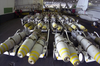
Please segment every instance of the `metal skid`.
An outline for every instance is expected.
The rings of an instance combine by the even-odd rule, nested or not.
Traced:
[[[86,62],[87,63],[95,61],[94,58],[93,58],[90,56],[89,55],[87,52],[82,49],[81,45],[79,45],[77,49],[79,50],[77,50],[79,55],[79,59],[81,63]]]
[[[53,59],[56,60],[62,60],[62,59],[58,52],[56,48],[55,42],[53,42]]]
[[[46,33],[47,33],[47,39],[43,48],[43,51],[39,57],[40,58],[46,58],[48,55],[48,43],[49,39],[50,29],[48,29]],[[31,55],[30,54],[30,52],[25,55],[27,56]],[[44,32],[44,31],[43,30],[43,32]]]
[[[48,32],[46,33],[48,33],[46,42],[45,43],[45,47],[44,45],[43,51],[40,56],[40,58],[46,58],[48,55],[48,45],[49,41],[48,43],[49,39],[50,29],[48,29]],[[43,30],[43,32],[44,32],[44,31]]]

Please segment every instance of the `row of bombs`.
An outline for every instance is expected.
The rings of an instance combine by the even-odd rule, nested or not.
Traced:
[[[41,34],[43,36],[38,36],[38,34],[40,34],[40,30],[34,30],[34,32],[27,38],[26,39],[22,44],[18,51],[17,56],[21,58],[22,58],[29,52],[30,52],[29,59],[28,57],[28,61],[30,64],[34,64],[38,59],[43,50],[43,47],[45,42],[47,38],[45,37],[48,35],[44,34]],[[77,55],[77,51],[75,51],[75,48],[73,46],[66,44],[66,40],[67,41],[66,39],[64,43],[64,38],[59,34],[55,34],[55,45],[57,49],[57,53],[58,51],[61,57],[62,57],[65,62],[69,61],[74,65],[78,65],[80,62]],[[75,28],[74,30],[73,25],[71,28],[71,25],[69,25],[66,23],[68,21],[64,22],[66,21],[64,20],[59,20],[66,30],[68,29],[68,31],[70,31],[71,35],[77,40],[84,49],[85,50],[86,50],[88,54],[92,57],[99,63],[100,63],[100,53],[98,49],[88,40],[87,41],[86,37],[81,36],[80,33],[77,32]],[[14,45],[18,44],[26,35],[26,34],[23,30],[23,32],[18,33],[13,36],[9,38],[4,42],[0,45],[0,53],[4,53],[4,52],[9,50],[14,47]],[[99,40],[100,38],[97,37],[89,33],[89,37],[90,35],[92,39],[93,37],[93,41],[94,40],[98,43],[100,44]],[[86,28],[84,27],[85,29],[83,31],[85,30],[87,32]],[[37,47],[41,48],[39,49],[35,48]],[[67,25],[69,26],[66,26],[65,27],[65,23]],[[75,27],[76,25],[72,23]],[[63,22],[61,21],[65,21]],[[29,44],[30,42],[30,46]],[[70,26],[70,29],[69,28]]]
[[[15,33],[12,37],[10,37],[2,43],[0,45],[0,54],[7,54],[4,52],[8,52],[7,56],[8,54],[9,56],[9,52],[11,55],[11,52],[15,52],[16,53],[12,56],[15,56],[17,52],[17,56],[20,58],[22,58],[26,56],[24,55],[29,56],[28,61],[30,64],[34,64],[38,59],[39,58],[43,58],[47,56],[48,54],[47,45],[48,47],[49,34],[49,28],[48,24],[49,26],[48,22],[43,22],[42,23],[41,18],[37,19],[38,15],[36,18],[37,20],[38,21],[34,20],[34,16],[32,15],[28,15],[26,16],[22,19],[21,19],[23,23],[21,24],[25,27],[25,30],[24,31]],[[48,32],[44,32],[42,33],[41,29],[43,30],[47,30]],[[34,30],[30,32],[29,30]],[[18,47],[16,48],[15,46],[17,45]],[[44,18],[47,17],[46,15]],[[27,27],[28,30],[26,30]],[[24,38],[27,37],[26,39]],[[18,48],[18,53],[17,51]]]
[[[59,34],[57,34],[55,36],[58,39],[55,39],[55,45],[57,43],[56,47],[57,46],[57,49],[60,55],[63,59],[66,62],[70,60],[70,61],[73,65],[78,65],[81,62],[79,60],[76,52],[75,49],[73,47],[69,45],[70,46],[70,52],[68,46],[65,43],[63,44],[63,42],[59,43],[60,41],[63,41],[64,38],[62,37]],[[23,53],[21,53],[19,48],[19,52],[18,52],[19,54],[18,55],[21,58],[23,57]],[[34,59],[32,59],[30,61],[28,60],[28,61],[30,64],[33,64],[36,63],[34,62]],[[53,23],[56,23],[55,22],[51,20],[52,21],[52,27],[54,27],[55,28],[55,27]],[[54,17],[54,15],[51,16],[51,18]],[[56,28],[58,28],[58,24]],[[44,17],[45,19],[48,19]],[[59,39],[59,38],[61,38]],[[67,52],[69,52],[67,53]],[[72,53],[70,54],[70,53]],[[26,55],[24,54],[24,55]],[[70,55],[72,55],[70,56]],[[34,58],[33,56],[32,56]],[[67,56],[69,56],[67,57]],[[73,57],[75,57],[73,58]],[[23,50],[24,51],[24,50]],[[20,52],[20,53],[19,53]],[[29,56],[30,57],[30,56]]]
[[[87,29],[82,25],[77,23],[75,23],[74,24],[70,22],[69,24],[67,20],[67,23],[65,24],[68,29],[68,30],[72,32],[73,30],[77,30],[79,28],[81,30],[85,32],[87,32]],[[64,18],[68,18],[66,16],[63,16]],[[53,17],[54,18],[54,15],[53,14],[51,18]],[[61,20],[61,17],[58,19]],[[75,21],[74,19],[71,20]],[[76,27],[76,26],[78,26]],[[77,28],[77,27],[79,27]],[[59,16],[59,15],[58,15]],[[55,21],[55,20],[54,20]],[[53,25],[54,25],[54,24]],[[55,27],[54,28],[55,28]],[[93,37],[92,38],[93,38]],[[98,41],[97,42],[98,42]],[[98,61],[98,60],[97,61]]]
[[[39,58],[40,56],[43,52],[43,50],[47,40],[47,33],[41,33],[41,30],[39,29],[35,29],[31,35],[29,35],[29,37],[25,39],[25,40],[20,47],[17,53],[17,56],[20,58],[26,57],[25,56],[28,52],[29,54],[28,62],[31,64],[34,64]],[[43,56],[44,56],[44,55],[43,54]]]
[[[43,12],[42,15],[46,15],[44,14],[50,15],[48,14],[53,15],[57,15],[59,13],[57,12]]]
[[[55,42],[53,43],[53,46],[54,46],[54,50],[53,50],[53,58],[54,60],[63,60],[64,62],[67,62],[70,61],[75,66],[79,65],[80,61],[78,56],[78,52],[76,51],[75,47],[72,42],[62,36],[62,35],[60,35],[59,33],[56,33],[54,38],[55,38]],[[57,28],[58,25],[57,25],[57,22],[56,23],[54,18],[52,20],[53,23],[52,24],[53,25],[53,28]],[[61,19],[62,21],[65,21],[65,20],[62,20],[62,17],[59,16],[58,14],[56,18],[57,18],[58,22],[61,22]],[[69,27],[70,25],[69,26],[67,25]],[[64,25],[66,25],[64,24]],[[54,17],[54,16],[53,16]],[[62,26],[61,27],[62,27]],[[65,27],[65,26],[64,26]],[[71,27],[70,27],[71,28]]]
[[[62,24],[57,23],[57,21],[55,15],[51,15],[51,21],[50,19],[51,27],[52,31],[54,32],[58,31],[56,32],[61,32],[63,28],[61,25]]]
[[[49,28],[48,24],[49,26],[48,22],[49,24],[49,16],[47,15],[45,15],[44,18],[41,18],[37,20],[39,21],[36,20],[38,16],[35,18],[33,18],[34,21],[32,21],[32,18],[34,16],[30,16],[30,18],[28,18],[27,23],[23,24],[25,28],[28,28],[29,30],[33,30],[37,23],[37,28],[41,28],[42,30],[46,30],[47,29],[47,25]],[[59,24],[56,24],[56,17],[55,19],[54,15],[51,15],[50,19],[51,17],[51,27],[52,25],[53,29],[56,29],[56,27],[58,31],[60,31],[64,28]],[[23,20],[24,20],[24,19],[23,18]],[[29,20],[29,21],[28,22],[28,20]],[[42,22],[42,20],[43,20],[43,21]]]
[[[27,23],[23,26],[26,28],[28,28],[28,30],[33,30],[36,26],[38,29],[47,30],[48,29],[48,25],[50,24],[46,23],[45,23],[41,21],[42,22],[37,23],[39,24],[35,24],[32,22]]]
[[[0,54],[2,54],[6,51],[10,51],[13,47],[14,49],[14,46],[19,45],[19,44],[27,35],[27,33],[24,29],[24,31],[15,33],[14,35],[10,37],[2,43],[0,45]]]
[[[65,22],[60,22],[64,25],[63,26],[67,28],[67,30],[71,31],[70,32],[74,31],[81,32],[79,31],[83,32],[78,34],[80,34],[85,33],[83,34],[88,33],[88,35],[83,35],[86,36],[84,37],[89,36],[89,38],[93,39],[95,42],[96,43],[99,45],[100,45],[100,41],[99,43],[100,37],[98,33],[94,31],[94,32],[97,36],[96,37],[93,33],[89,33],[87,29],[82,25],[78,23],[78,21],[75,22],[75,20],[72,22],[68,22],[68,20],[63,21]],[[66,19],[67,17],[68,19],[68,17],[64,15],[63,17]],[[72,24],[69,24],[70,23]]]
[[[83,25],[80,24],[78,24],[78,21],[77,22],[75,22],[75,19],[71,18],[71,17],[67,17],[67,16],[63,15],[63,17],[61,17],[60,15],[58,15],[55,17],[53,14],[51,18],[52,26],[53,28],[59,28],[61,31],[63,27],[62,26],[57,24],[57,22],[61,22],[61,23],[64,23],[65,26],[67,26],[69,30],[72,31],[72,29],[74,30],[77,30],[78,28],[84,31],[87,32],[87,29]],[[57,22],[56,22],[56,18],[57,18]],[[79,27],[77,28],[77,27]],[[71,29],[71,28],[73,28]]]
[[[71,44],[73,43],[71,42],[67,39],[63,37],[64,36],[59,33],[56,33],[54,39],[55,37],[55,42],[53,44],[54,49],[53,50],[53,59],[56,60],[63,60],[65,62],[69,62],[69,61],[75,66],[79,65],[80,61],[79,60],[79,56],[78,58],[77,52],[74,47],[75,46]]]
[[[80,44],[75,47],[78,47],[79,50],[79,45],[81,46],[81,48],[79,52],[83,52],[83,51],[81,51],[83,47],[83,50],[88,53],[87,54],[89,54],[90,57],[92,57],[94,60],[96,60],[96,62],[98,62],[100,64],[100,50],[99,50],[100,48],[98,48],[94,44],[87,39],[87,36],[88,36],[91,38],[98,44],[98,46],[100,46],[100,41],[99,40],[100,40],[100,37],[98,36],[98,37],[94,35],[89,33],[88,30],[83,25],[79,24],[76,22],[75,24],[74,22],[70,22],[68,21],[68,17],[67,16],[63,16],[64,18],[61,17],[59,14],[58,17],[59,17],[58,20],[62,24],[66,31],[67,30],[67,33],[69,31],[71,35],[75,39],[75,41],[78,41],[78,43],[77,44]],[[63,40],[62,39],[57,40],[55,39],[55,44],[56,44],[56,41],[58,41],[57,45],[56,45],[56,48],[59,42],[63,42]],[[68,51],[68,50],[67,50],[64,52],[65,49],[62,51],[63,53],[59,53],[59,54],[62,54]],[[88,33],[88,35],[85,35],[85,33],[84,32]],[[66,60],[64,60],[64,58],[63,58],[64,57],[64,54],[63,57],[62,57],[65,62]],[[58,52],[62,52],[59,49]],[[68,55],[69,52],[67,54],[67,57],[70,56]],[[75,65],[79,64],[76,62]],[[66,47],[66,48],[69,48],[69,47]],[[86,59],[89,60],[89,58]],[[76,59],[79,62],[78,59]],[[84,36],[82,34],[84,34]],[[75,44],[73,43],[73,45]],[[75,59],[75,57],[73,59]],[[62,56],[62,55],[59,55]],[[59,19],[59,18],[61,18]],[[79,27],[77,28],[77,27]],[[78,29],[78,28],[80,28]],[[66,59],[66,57],[65,58]],[[79,30],[80,29],[80,30]],[[62,48],[63,49],[63,48]],[[75,52],[75,51],[74,51]],[[74,60],[73,60],[74,61]],[[74,63],[74,62],[73,62]]]
[[[24,55],[29,56],[28,61],[30,64],[34,64],[39,58],[41,54],[41,58],[45,57],[46,55],[47,57],[46,53],[48,50],[47,51],[48,39],[49,41],[48,36],[49,33],[42,33],[40,29],[35,29],[30,35],[29,34],[27,38],[26,35],[27,35],[25,31],[24,31],[17,33],[11,37],[10,37],[2,43],[0,45],[0,54],[2,54],[13,49],[15,45],[17,45],[22,41],[23,41],[20,46],[19,49],[17,47],[18,51],[19,52],[15,51],[17,52],[17,56],[20,58],[22,58],[26,56]],[[26,36],[26,40],[25,38]]]
[[[62,25],[59,22],[64,22],[64,25],[66,25],[66,26],[71,26],[73,30],[74,29],[74,30],[77,30],[78,28],[82,30],[87,31],[87,29],[85,29],[85,27],[82,25],[81,24],[78,24],[78,21],[77,22],[75,22],[75,19],[73,19],[72,17],[67,17],[64,14],[62,18],[58,13],[56,16],[55,15],[51,15],[51,25],[53,29],[56,29],[57,31],[59,31],[59,32],[62,31],[63,28]],[[69,28],[71,30],[70,27]],[[76,26],[78,26],[76,27]],[[77,27],[79,27],[77,28]],[[70,21],[70,22],[69,21]]]
[[[74,31],[75,31],[79,32],[77,31],[81,32],[79,31],[83,32],[79,34],[86,33],[88,33],[89,37],[95,41],[99,46],[100,44],[99,39],[100,41],[100,35],[99,37],[98,33],[94,32],[97,36],[96,36],[92,33],[90,34],[86,28],[84,28],[86,27],[78,23],[78,21],[75,22],[75,19],[71,18],[74,20],[70,21],[72,22],[68,21],[68,17],[64,15],[63,14],[64,20],[58,19],[60,23],[64,26],[64,28],[71,32]],[[61,17],[60,16],[60,18],[61,18]],[[86,38],[86,35],[85,36]]]
[[[94,61],[98,62],[100,65],[100,49],[98,48],[87,39],[86,38],[86,37],[79,35],[81,34],[76,34],[78,33],[73,31],[71,33],[72,37],[74,37],[78,42],[80,44],[78,45],[82,47],[75,47],[74,45],[74,41],[73,43],[68,39],[66,39],[61,35],[57,33],[55,35],[55,41],[53,45],[54,46],[53,55],[53,59],[56,60],[63,60],[65,62],[69,62],[69,61],[75,66],[79,65],[80,62],[84,62],[81,60],[84,58],[79,55],[83,52],[83,50],[87,53],[89,54],[88,58],[86,59],[88,62],[89,58],[89,55],[92,59],[93,57]],[[91,60],[90,62],[92,62]]]
[[[41,14],[37,13],[34,15],[28,15],[21,19],[21,21],[27,22],[34,21],[36,22],[40,20],[45,20],[43,21],[49,20],[49,16],[53,14],[53,15],[57,15],[57,12],[44,12]]]
[[[48,30],[49,28],[49,19],[47,15],[44,16],[43,20],[43,22],[41,17],[40,19],[38,15],[35,19],[33,15],[31,15],[27,20],[25,23],[22,23],[23,26],[24,25],[25,28],[28,28],[28,30],[33,30],[36,26],[37,29]],[[23,20],[22,22],[25,22],[24,21],[24,17]],[[38,18],[39,18],[39,19],[38,20]]]

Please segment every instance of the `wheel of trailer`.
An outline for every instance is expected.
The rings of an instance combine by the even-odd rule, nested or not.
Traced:
[[[57,60],[55,53],[53,53],[53,59],[56,60]]]
[[[99,27],[99,23],[97,22],[93,22],[93,26],[95,26]]]
[[[98,24],[95,22],[93,22],[93,26],[96,26]]]
[[[81,53],[83,52],[79,53],[79,59],[81,63],[85,62],[85,58],[83,53]]]

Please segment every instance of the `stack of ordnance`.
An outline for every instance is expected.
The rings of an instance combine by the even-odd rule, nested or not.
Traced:
[[[28,15],[23,18],[23,19],[21,19],[21,21],[23,26],[26,29],[24,31],[15,33],[12,37],[10,37],[2,43],[0,44],[0,54],[6,53],[5,52],[10,52],[11,50],[14,49],[15,46],[18,46],[17,48],[15,48],[16,50],[13,51],[15,52],[15,55],[17,50],[18,49],[17,55],[19,58],[22,58],[26,56],[30,56],[28,57],[28,61],[30,64],[34,64],[41,57],[43,58],[48,50],[47,50],[47,46],[48,46],[48,40],[49,40],[49,26],[51,27],[51,30],[52,30],[53,34],[56,34],[54,35],[54,39],[55,41],[53,42],[54,43],[53,46],[54,48],[53,48],[54,50],[53,50],[53,58],[54,60],[63,60],[64,62],[69,62],[70,61],[75,66],[79,65],[80,62],[86,61],[86,62],[92,62],[92,61],[95,61],[98,62],[100,64],[100,51],[99,50],[100,49],[99,46],[100,46],[100,36],[98,35],[98,33],[94,32],[96,35],[94,35],[93,33],[89,33],[88,30],[85,28],[85,26],[84,26],[78,22],[78,20],[76,22],[74,18],[68,16],[58,14],[56,12],[43,12],[42,14],[36,14],[36,15]],[[29,36],[25,39],[26,36]],[[50,25],[49,25],[49,21],[50,21]],[[18,47],[21,47],[18,49]]]
[[[53,55],[54,61],[55,59],[60,60],[64,60],[62,61],[66,62],[70,61],[74,66],[79,65],[80,61],[79,62],[78,54],[74,47],[70,45],[70,42],[65,38],[61,35],[57,33],[55,35],[55,41],[54,48],[53,53],[54,51]]]
[[[2,43],[0,45],[0,54],[2,54],[7,51],[9,56],[11,49],[17,49],[20,45],[18,45],[22,42],[20,41],[24,41],[23,40],[26,36],[27,35],[26,31],[21,31],[23,32],[18,32],[14,34],[14,35],[10,37]],[[17,50],[13,50],[14,54],[12,55],[15,55],[16,51]],[[14,46],[19,46],[17,47]],[[16,48],[14,48],[14,47],[15,47]]]
[[[20,47],[17,54],[18,57],[21,58],[25,57],[25,56],[28,52],[30,54],[28,60],[28,61],[30,64],[34,64],[36,62],[43,51],[44,46],[47,39],[47,33],[41,33],[41,30],[40,29],[36,29],[36,31],[35,29],[31,35],[28,36],[30,37],[27,37]]]
[[[59,22],[58,23],[56,19],[58,19],[53,15],[51,15],[51,28],[53,32],[61,32],[63,28]]]
[[[64,17],[64,21],[60,23],[64,26],[64,27],[67,32],[69,31],[71,35],[73,38],[72,39],[79,42],[77,42],[78,44],[79,45],[75,48],[77,48],[79,52],[83,53],[84,57],[85,57],[84,61],[89,62],[91,62],[91,60],[94,61],[96,60],[100,65],[100,51],[99,50],[100,48],[98,48],[94,45],[92,41],[90,41],[90,37],[91,38],[98,44],[100,43],[99,40],[100,37],[97,37],[89,33],[88,31],[83,25],[79,24],[78,25],[78,20],[76,23],[75,20],[71,18],[71,19],[73,20],[67,20],[70,19],[70,18],[66,19],[68,17],[64,16],[62,17]],[[90,56],[85,55],[87,54]],[[74,42],[73,43],[74,45]],[[79,49],[80,48],[82,49]],[[92,58],[89,58],[90,57]]]

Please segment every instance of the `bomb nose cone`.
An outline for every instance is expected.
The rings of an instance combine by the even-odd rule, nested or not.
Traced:
[[[78,66],[80,62],[78,60],[74,65],[74,66]]]
[[[33,60],[29,59],[28,61],[30,64],[34,64],[35,62]]]
[[[23,57],[22,53],[18,53],[18,55],[16,55],[20,58],[24,58]]]
[[[69,57],[65,57],[64,60],[64,62],[66,62],[70,61],[70,58]]]

